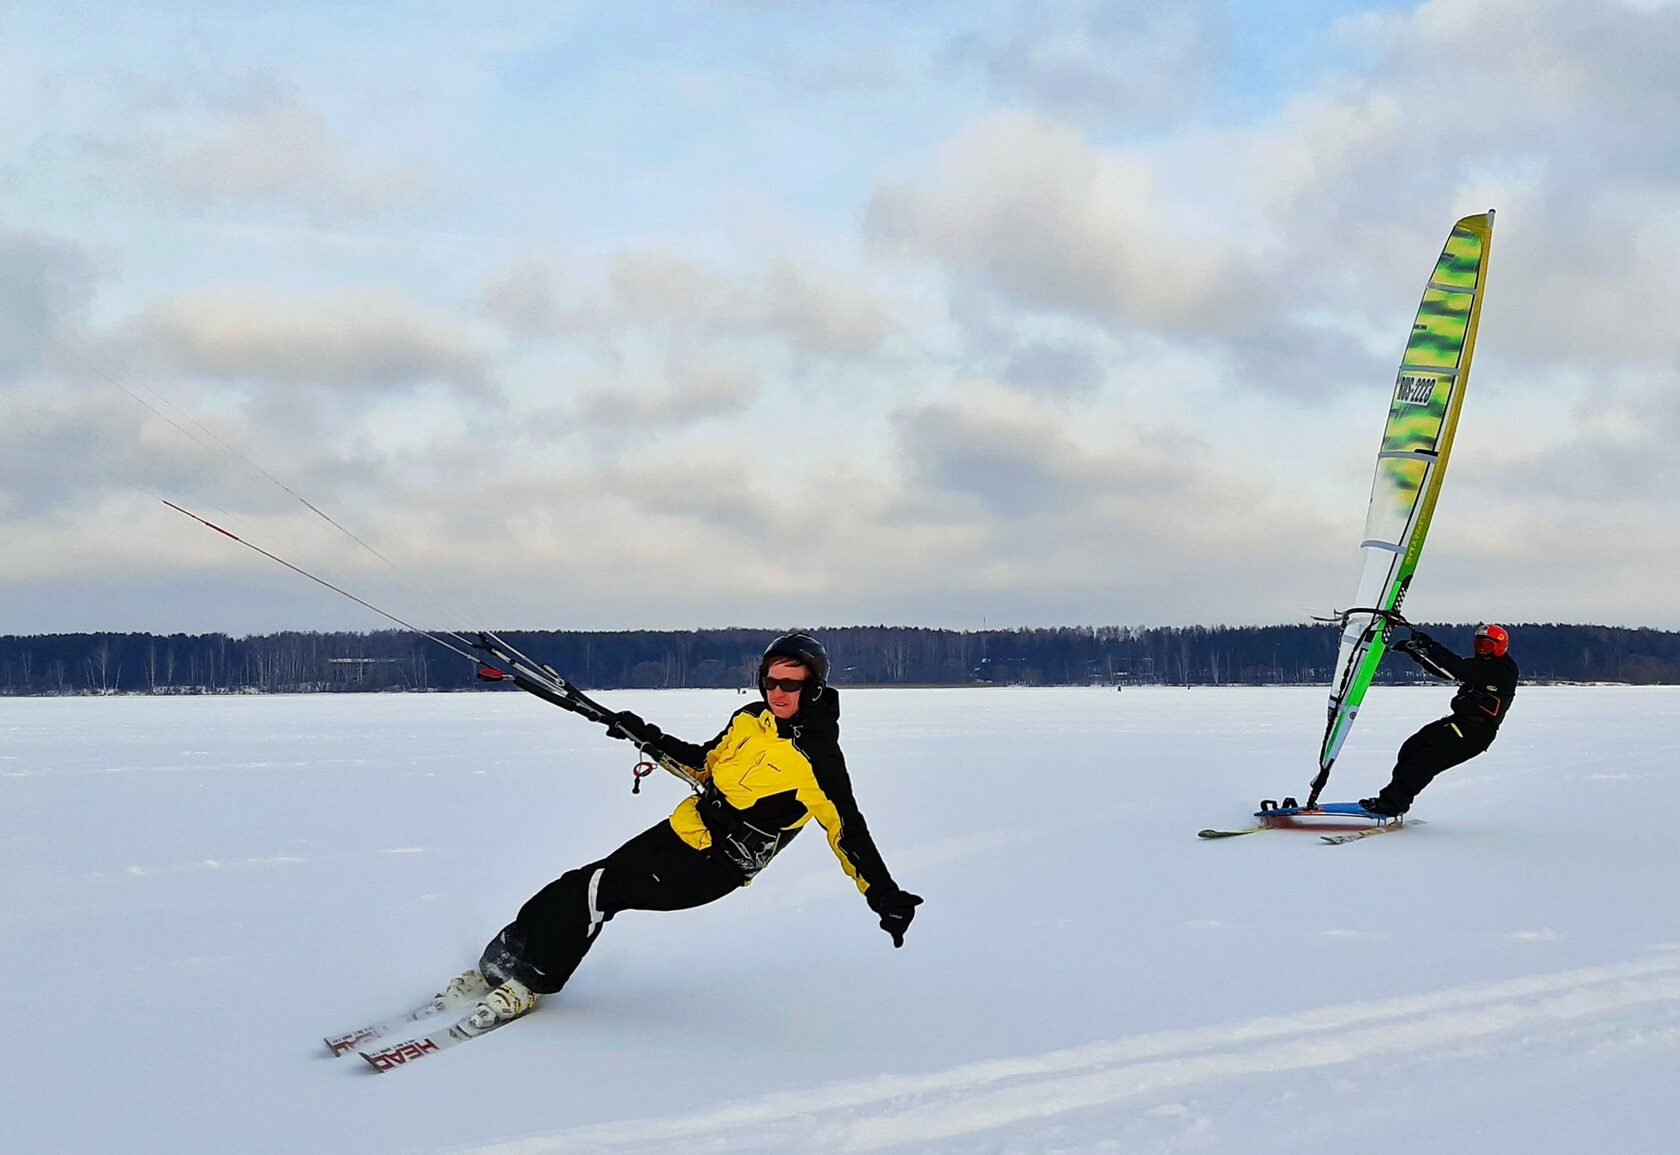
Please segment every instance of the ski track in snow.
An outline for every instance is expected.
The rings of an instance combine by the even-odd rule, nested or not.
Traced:
[[[601,1124],[456,1149],[461,1155],[560,1155],[723,1150],[859,1153],[906,1147],[933,1151],[943,1141],[1242,1077],[1378,1060],[1392,1062],[1518,1032],[1541,1035],[1643,1006],[1680,1000],[1680,950],[1659,946],[1666,953],[1652,959],[1449,989],[1428,994],[1340,1005],[1201,1028],[1165,1031],[1018,1058],[981,1061],[926,1074],[850,1081],[736,1101],[699,1114]],[[1680,1047],[1680,1028],[1661,1028],[1592,1043],[1589,1048],[1632,1045],[1668,1049]],[[1141,1103],[1139,1110],[1156,1114],[1177,1110],[1172,1104]]]

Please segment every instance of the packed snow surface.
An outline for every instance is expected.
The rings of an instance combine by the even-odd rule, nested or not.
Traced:
[[[320,1039],[405,1008],[465,967],[529,894],[664,817],[684,788],[663,774],[631,793],[632,750],[584,722],[521,694],[0,700],[0,1146],[10,1153],[471,1152],[486,1155],[599,1152],[1478,1152],[1670,1151],[1680,1064],[1680,689],[1524,686],[1492,751],[1438,779],[1413,810],[1426,823],[1341,846],[1292,830],[1203,843],[1198,828],[1243,826],[1260,797],[1305,796],[1323,726],[1324,691],[1304,688],[855,690],[843,693],[843,738],[861,806],[898,881],[926,897],[902,950],[894,950],[818,834],[806,833],[746,890],[699,911],[619,916],[563,994],[503,1031],[386,1074],[328,1054]],[[1445,708],[1449,689],[1375,689],[1325,796],[1352,800],[1381,787],[1399,741]],[[745,698],[725,690],[603,694],[681,736],[704,741]]]

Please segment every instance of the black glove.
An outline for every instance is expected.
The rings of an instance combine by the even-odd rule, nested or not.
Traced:
[[[603,720],[611,737],[628,737],[633,741],[642,743],[661,733],[634,712],[622,711],[606,715]]]
[[[1399,652],[1404,653],[1416,658],[1424,654],[1432,643],[1432,639],[1422,631],[1410,626],[1410,632],[1407,638],[1400,642],[1394,644],[1391,648]]]
[[[865,896],[869,906],[879,917],[881,928],[892,936],[895,949],[902,947],[905,934],[914,916],[915,908],[923,902],[922,898],[894,886],[884,887],[872,887]]]

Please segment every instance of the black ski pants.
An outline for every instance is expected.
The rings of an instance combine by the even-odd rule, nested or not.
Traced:
[[[1390,782],[1381,791],[1379,797],[1400,811],[1408,808],[1416,797],[1438,774],[1483,752],[1491,745],[1495,732],[1493,728],[1453,716],[1449,716],[1429,723],[1406,740],[1400,748]]]
[[[683,842],[664,820],[602,859],[570,871],[542,889],[522,906],[516,919],[487,946],[480,969],[498,982],[504,977],[517,977],[537,993],[555,993],[565,985],[596,939],[603,925],[623,910],[678,910],[701,906],[723,897],[742,885],[744,876],[735,867]]]

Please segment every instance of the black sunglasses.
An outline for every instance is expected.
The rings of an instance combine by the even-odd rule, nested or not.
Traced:
[[[800,693],[809,679],[803,678],[777,678],[766,675],[763,680],[763,684],[766,691],[777,689],[787,693]]]

